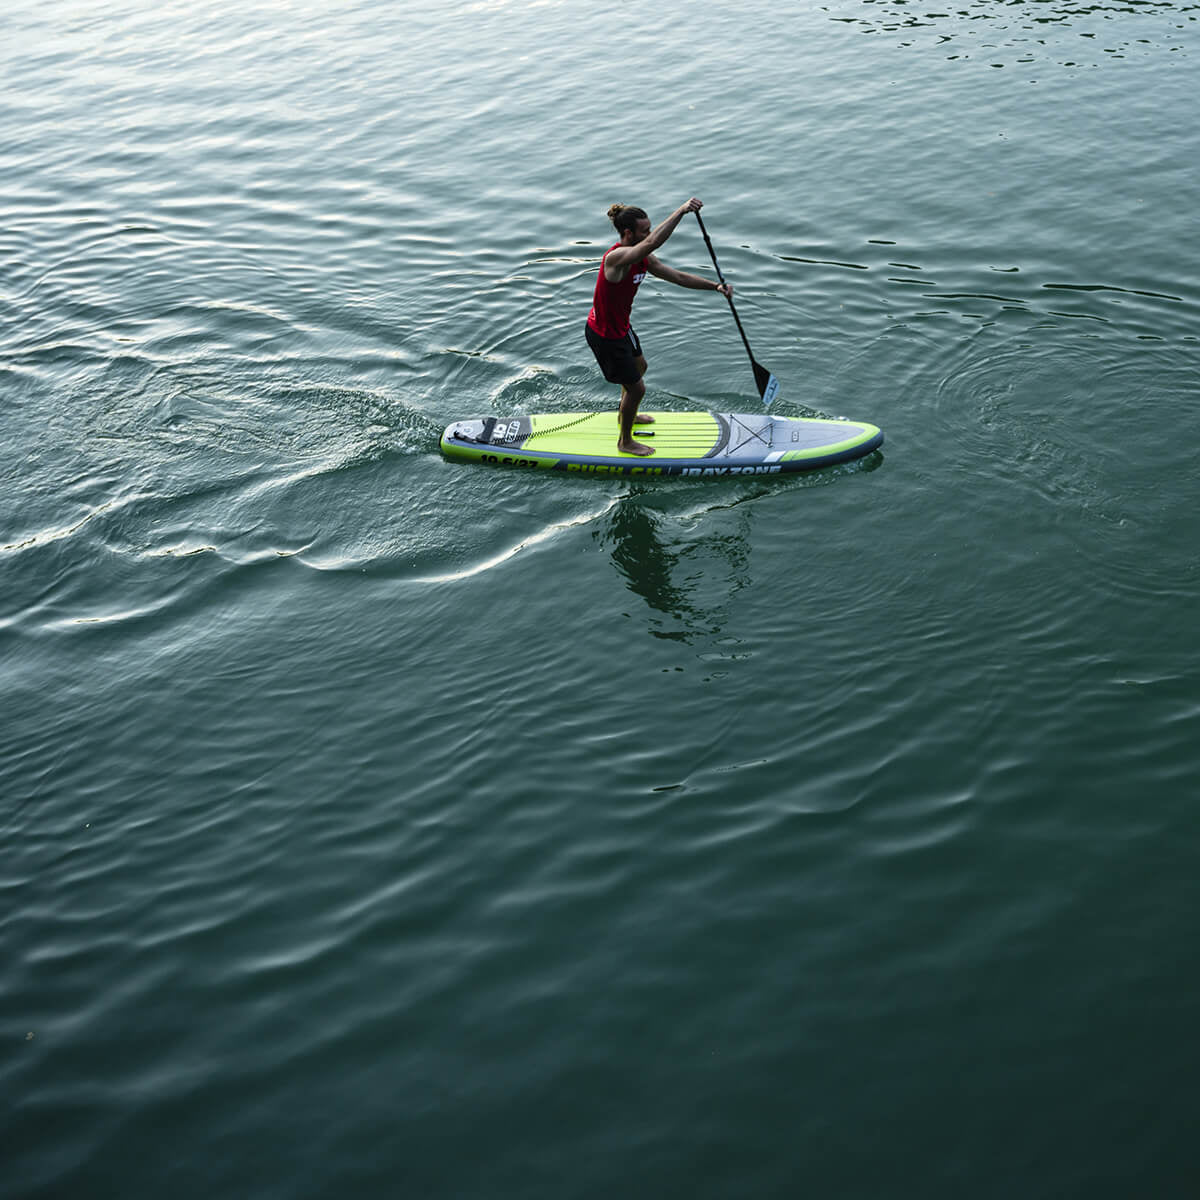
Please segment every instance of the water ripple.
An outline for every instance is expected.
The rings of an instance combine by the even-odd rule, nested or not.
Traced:
[[[0,124],[0,379],[6,400],[0,509],[4,721],[0,726],[0,986],[11,1041],[1,1063],[8,1190],[26,1197],[89,1193],[102,1178],[125,1195],[595,1195],[634,1184],[647,1194],[787,1195],[801,1171],[819,1193],[881,1195],[919,1158],[933,1196],[988,1193],[978,1169],[1007,1130],[1017,1190],[1178,1192],[1191,1166],[1173,1123],[1123,1121],[1132,1094],[1187,1113],[1192,1014],[1174,946],[1189,944],[1197,703],[1194,398],[1198,362],[1191,8],[977,3],[941,15],[891,3],[663,9],[651,69],[622,74],[629,114],[654,124],[655,167],[612,175],[612,120],[597,120],[613,13],[569,4],[210,3],[17,1],[6,8]],[[658,220],[695,188],[757,356],[783,380],[782,413],[859,416],[885,427],[888,454],[805,477],[629,485],[462,468],[440,458],[437,433],[454,417],[614,405],[581,336],[612,200],[644,203]],[[736,409],[758,402],[739,334],[721,298],[647,281],[636,314],[661,404]],[[702,237],[689,219],[661,252],[669,263],[712,277]],[[988,1100],[986,1120],[955,1101],[967,1075]]]

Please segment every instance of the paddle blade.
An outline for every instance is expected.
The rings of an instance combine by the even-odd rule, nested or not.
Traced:
[[[752,364],[756,383],[765,408],[769,408],[778,393],[779,385],[777,378],[753,359]]]

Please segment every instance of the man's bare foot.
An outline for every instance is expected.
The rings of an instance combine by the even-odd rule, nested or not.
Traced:
[[[633,423],[638,424],[651,424],[655,423],[655,419],[652,415],[646,414],[636,414],[633,418]],[[618,421],[620,420],[620,416],[618,413]]]
[[[649,456],[654,454],[654,448],[631,440],[624,443],[619,440],[617,446],[618,450],[623,453],[627,453],[642,456]]]

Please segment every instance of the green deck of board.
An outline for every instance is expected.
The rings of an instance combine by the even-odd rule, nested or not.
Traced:
[[[616,410],[591,414],[550,414],[532,416],[534,431],[525,441],[523,451],[538,451],[592,457],[632,458],[637,456],[617,452],[618,421]],[[720,434],[719,422],[708,412],[652,412],[646,414],[655,417],[653,424],[635,425],[633,437],[654,448],[654,456],[662,458],[700,458],[713,448]]]

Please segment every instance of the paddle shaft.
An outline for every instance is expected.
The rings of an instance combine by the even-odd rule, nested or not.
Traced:
[[[726,292],[726,298],[751,364],[757,388],[764,404],[769,406],[778,391],[778,383],[773,374],[755,360],[747,337],[730,294]],[[699,211],[695,214],[721,284],[725,285],[726,281],[721,270],[715,251]]]
[[[725,285],[726,281],[721,270],[715,251],[699,211],[695,211],[695,215],[721,284]],[[725,294],[742,340],[752,364],[755,362],[748,340],[743,328],[731,295]]]

